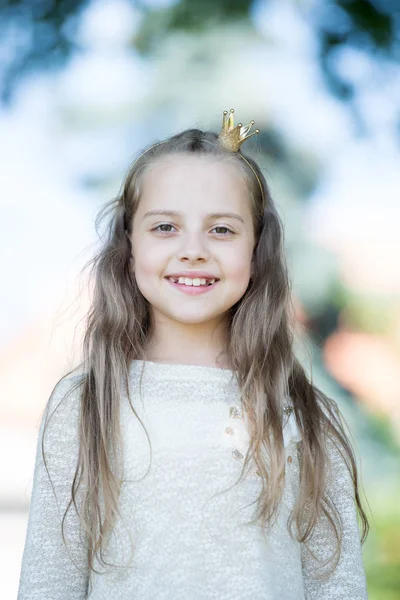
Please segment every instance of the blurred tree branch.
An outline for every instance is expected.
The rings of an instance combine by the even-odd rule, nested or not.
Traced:
[[[83,12],[89,4],[89,0],[0,0],[0,36],[3,50],[0,54],[0,102],[6,104],[10,101],[19,79],[30,72],[63,67],[74,52],[84,51],[76,41],[76,31]],[[397,0],[322,0],[311,4],[293,0],[296,6],[312,24],[319,42],[319,62],[327,85],[331,93],[344,100],[351,99],[353,92],[352,83],[341,76],[334,58],[337,51],[346,46],[356,48],[370,55],[383,57],[394,61],[400,59],[400,12]],[[184,31],[199,36],[206,27],[220,23],[225,25],[234,20],[247,21],[252,24],[251,13],[254,4],[252,0],[180,0],[164,8],[152,8],[143,0],[131,0],[132,5],[140,11],[142,17],[140,26],[132,42],[133,47],[144,56],[150,56],[161,39],[173,31]]]

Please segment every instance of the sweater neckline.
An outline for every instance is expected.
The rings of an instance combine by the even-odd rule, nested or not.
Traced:
[[[135,359],[131,361],[130,371],[135,377],[139,376],[143,373],[144,376],[148,375],[154,380],[168,380],[207,381],[211,381],[229,382],[236,376],[234,370],[217,367],[200,365],[186,364],[166,363],[156,362],[148,360]]]

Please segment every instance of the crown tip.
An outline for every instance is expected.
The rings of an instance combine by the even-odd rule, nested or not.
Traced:
[[[256,129],[252,134],[250,131],[255,122],[253,119],[248,125],[244,126],[241,122],[234,126],[234,119],[233,115],[234,111],[232,107],[229,111],[225,110],[223,112],[222,128],[220,138],[225,146],[232,151],[236,152],[239,150],[242,143],[254,135],[260,133],[260,129]]]

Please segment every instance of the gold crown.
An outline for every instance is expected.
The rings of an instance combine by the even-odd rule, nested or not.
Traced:
[[[234,109],[230,109],[229,114],[227,110],[223,112],[222,129],[218,137],[222,144],[228,149],[234,152],[237,152],[244,141],[260,132],[257,128],[253,133],[248,134],[254,124],[253,119],[248,125],[244,126],[240,122],[235,128],[234,123],[234,116],[233,118]]]

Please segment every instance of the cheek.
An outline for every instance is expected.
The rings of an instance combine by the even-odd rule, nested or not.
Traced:
[[[227,257],[224,262],[224,271],[226,277],[239,282],[243,281],[248,279],[250,275],[251,257],[246,251],[235,253]]]
[[[137,280],[144,277],[148,278],[155,275],[160,275],[165,267],[165,252],[163,252],[154,244],[147,244],[142,241],[138,245],[133,247],[134,265],[134,269]]]

